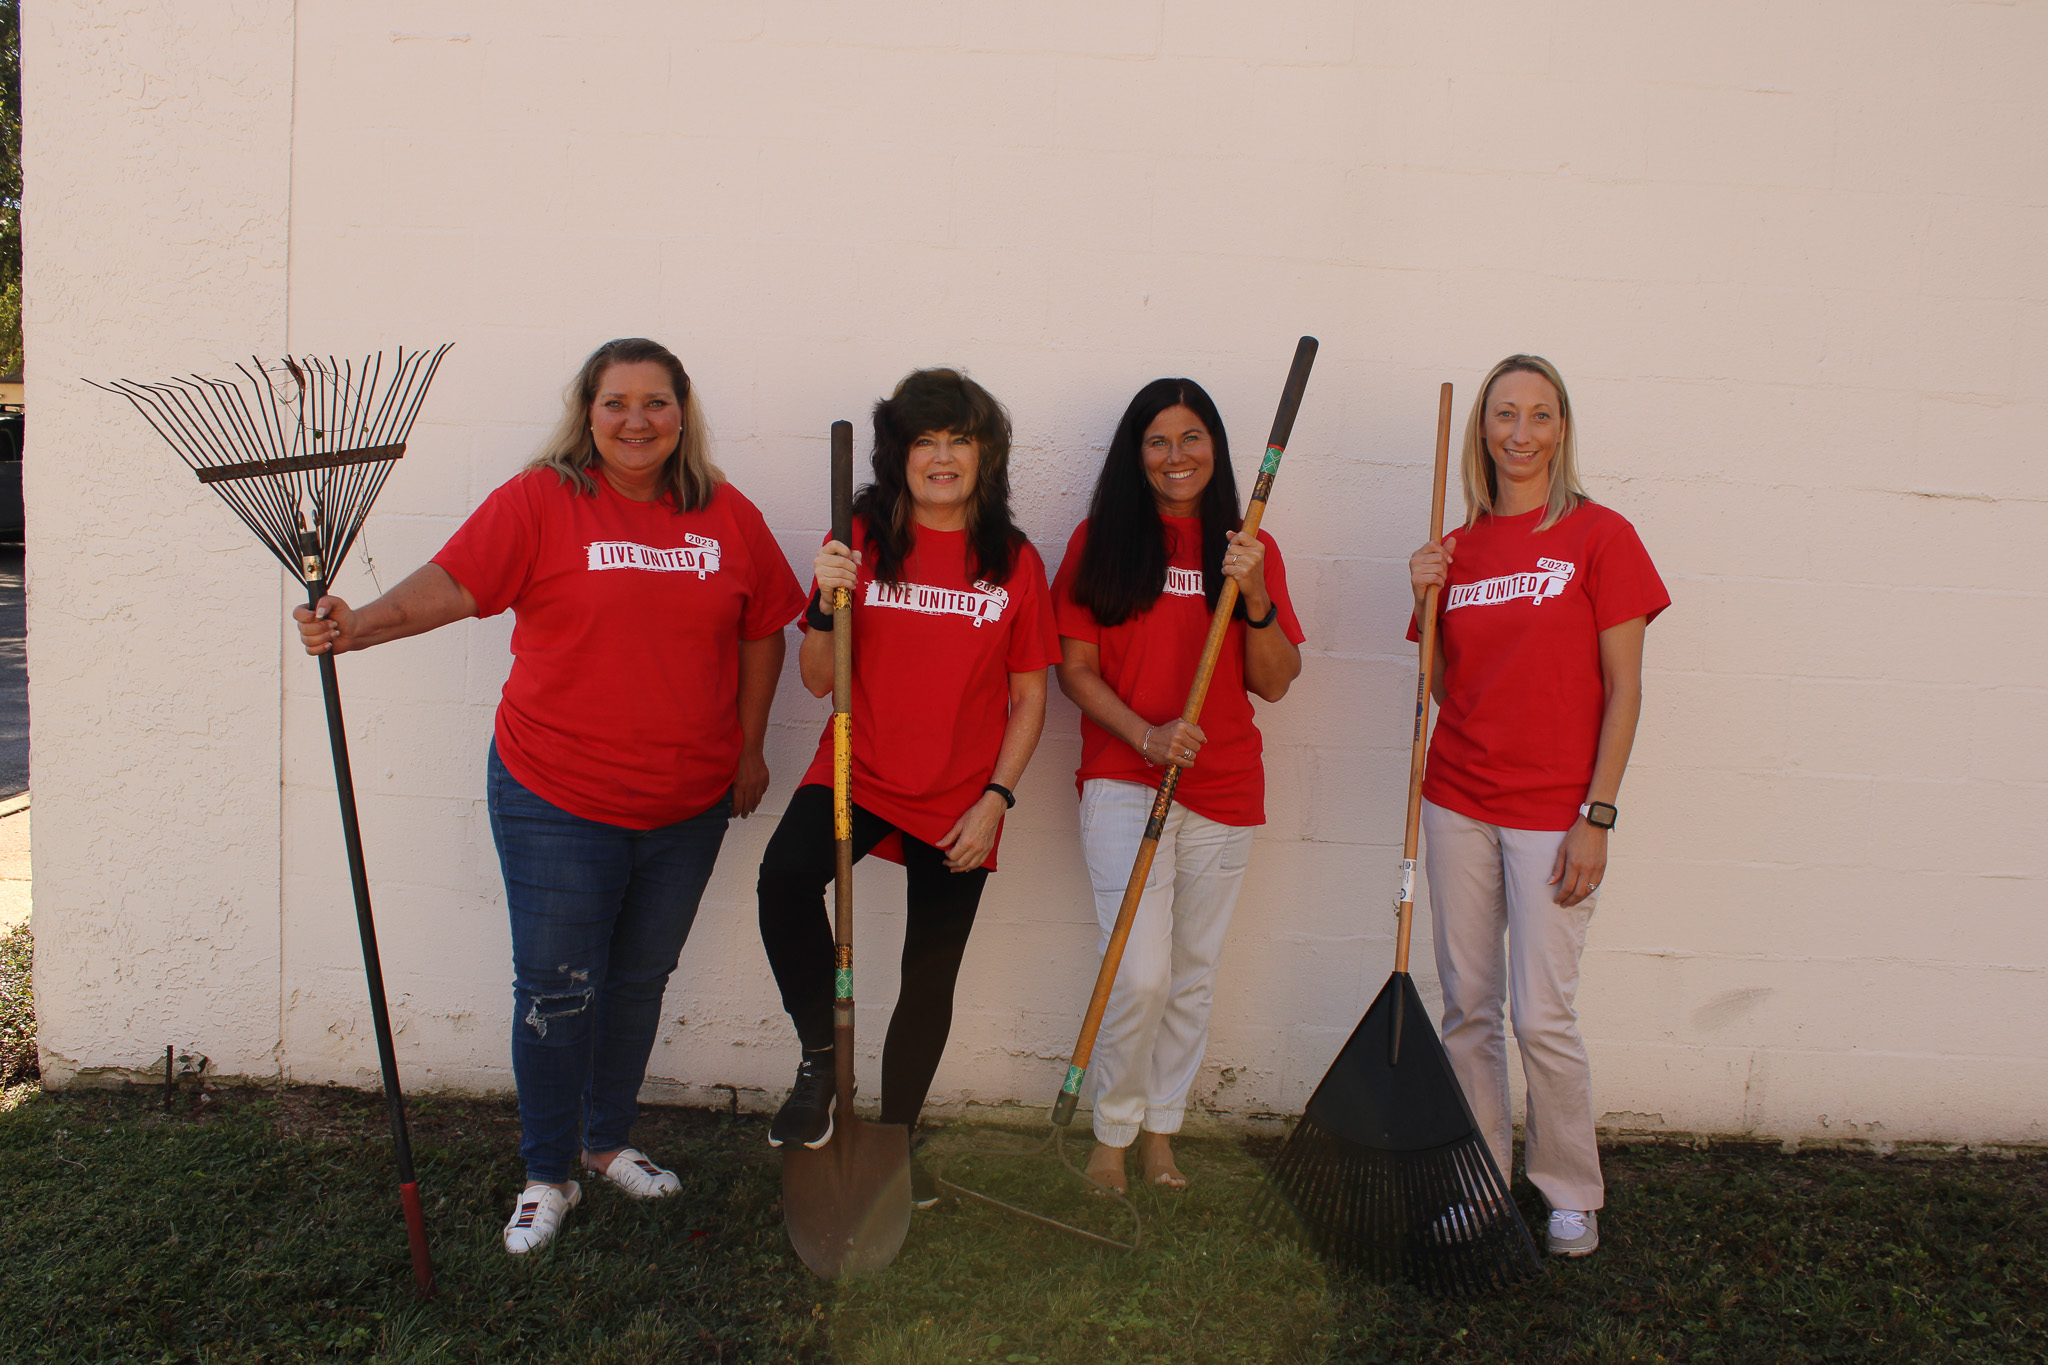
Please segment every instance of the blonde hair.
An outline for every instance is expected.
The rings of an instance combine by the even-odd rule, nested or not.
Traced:
[[[1546,530],[1589,499],[1577,472],[1575,428],[1566,386],[1555,366],[1541,356],[1515,353],[1496,364],[1483,381],[1467,418],[1460,467],[1468,527],[1492,512],[1498,495],[1496,467],[1486,447],[1484,430],[1486,410],[1492,386],[1503,375],[1519,372],[1533,373],[1551,384],[1557,395],[1562,434],[1550,465],[1548,499],[1537,530]]]
[[[667,370],[682,410],[678,444],[662,468],[660,496],[678,512],[697,511],[707,504],[726,476],[709,460],[709,433],[695,390],[679,359],[667,347],[646,338],[623,338],[606,342],[590,355],[564,392],[564,414],[542,449],[526,467],[528,471],[552,470],[562,481],[591,496],[597,493],[593,470],[600,460],[590,428],[590,411],[604,373],[611,365],[656,362]]]

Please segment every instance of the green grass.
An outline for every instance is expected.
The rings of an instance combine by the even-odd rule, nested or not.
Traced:
[[[648,1208],[593,1188],[551,1251],[518,1261],[499,1251],[498,1230],[517,1188],[516,1115],[505,1101],[417,1100],[414,1136],[442,1285],[436,1300],[414,1300],[378,1097],[324,1090],[230,1091],[183,1097],[171,1113],[148,1091],[38,1093],[23,1087],[0,1123],[0,1361],[837,1362],[877,1365],[961,1362],[1685,1361],[1696,1362],[2048,1360],[2048,1158],[1904,1158],[1738,1146],[1610,1148],[1603,1251],[1518,1292],[1466,1303],[1351,1282],[1246,1222],[1258,1181],[1255,1158],[1223,1135],[1183,1143],[1190,1194],[1141,1193],[1149,1243],[1139,1255],[1100,1250],[957,1200],[916,1216],[903,1254],[885,1276],[843,1286],[818,1285],[790,1254],[781,1228],[779,1172],[758,1117],[650,1109],[637,1136],[658,1157],[683,1157],[684,1195]],[[1106,1221],[1109,1211],[1060,1184],[1048,1165],[981,1162],[971,1178],[1048,1207]]]
[[[33,946],[28,923],[24,922],[0,935],[0,1091],[37,1075],[32,979]]]

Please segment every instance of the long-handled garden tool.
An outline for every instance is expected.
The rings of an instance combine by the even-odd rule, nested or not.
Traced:
[[[852,595],[844,587],[834,591],[834,688],[835,982],[834,1027],[836,1087],[835,1129],[830,1140],[816,1150],[792,1143],[783,1149],[783,1199],[787,1232],[802,1261],[822,1278],[879,1271],[894,1260],[906,1236],[911,1212],[908,1125],[863,1122],[854,1111],[854,1044],[851,766]],[[851,544],[852,426],[840,420],[831,427],[832,536],[842,544]]]
[[[1163,773],[1063,1084],[1051,1111],[1051,1130],[1039,1145],[1023,1152],[960,1147],[957,1155],[1022,1157],[1039,1156],[1049,1148],[1061,1163],[1096,1191],[1117,1201],[1133,1221],[1130,1241],[1122,1241],[1047,1216],[959,1184],[936,1172],[939,1182],[963,1196],[1104,1245],[1135,1251],[1143,1240],[1142,1221],[1131,1201],[1076,1168],[1064,1150],[1064,1138],[1076,1111],[1080,1090],[1180,779],[1181,769],[1170,764]],[[1318,347],[1316,338],[1305,336],[1299,340],[1242,528],[1244,534],[1256,536],[1305,390]],[[1197,725],[1240,593],[1236,579],[1226,579],[1215,607],[1200,661],[1181,718]]]
[[[239,368],[241,382],[195,377],[151,385],[119,380],[98,387],[123,396],[305,586],[309,604],[316,605],[342,564],[394,463],[404,454],[407,435],[448,345],[428,351],[400,351],[387,369],[381,351],[357,365],[318,356]],[[421,1293],[433,1293],[434,1275],[414,1170],[380,964],[334,658],[323,652],[319,664],[331,750],[376,1042],[416,1282]]]
[[[1438,630],[1436,586],[1427,591],[1421,614],[1421,649],[1393,973],[1319,1085],[1271,1170],[1274,1188],[1291,1206],[1308,1241],[1333,1259],[1351,1263],[1378,1280],[1405,1280],[1444,1294],[1477,1292],[1513,1284],[1541,1273],[1535,1248],[1408,972],[1424,764]],[[1441,539],[1453,386],[1441,386],[1430,535]]]

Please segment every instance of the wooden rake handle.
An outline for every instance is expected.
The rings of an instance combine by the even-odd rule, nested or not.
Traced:
[[[1420,623],[1420,657],[1411,755],[1401,887],[1397,897],[1398,913],[1394,972],[1399,976],[1408,972],[1413,915],[1414,882],[1419,839],[1423,779],[1427,749],[1428,717],[1437,647],[1439,588],[1433,584],[1425,594]],[[1441,540],[1445,498],[1453,385],[1447,382],[1441,385],[1430,530],[1430,540]],[[1400,1064],[1406,1006],[1395,1010],[1390,1033],[1389,1062]]]
[[[1161,781],[1104,956],[1065,1079],[1053,1109],[1052,1122],[1063,1127],[1071,1123],[1090,1058],[1183,769],[1169,763]],[[1299,341],[1242,527],[1243,534],[1256,536],[1319,347],[1316,338],[1304,336]],[[1226,579],[1213,614],[1200,662],[1181,716],[1187,723],[1198,723],[1239,595],[1237,580]]]
[[[1401,887],[1397,900],[1398,914],[1395,972],[1407,973],[1413,914],[1414,876],[1419,843],[1422,788],[1427,748],[1428,712],[1432,696],[1438,629],[1439,588],[1433,585],[1426,592],[1420,620],[1420,654],[1406,816]],[[1446,381],[1440,391],[1432,507],[1430,517],[1430,540],[1441,540],[1444,514],[1453,387]]]

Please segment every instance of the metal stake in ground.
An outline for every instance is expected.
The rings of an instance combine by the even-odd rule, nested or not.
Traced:
[[[1347,1261],[1380,1280],[1407,1280],[1444,1295],[1477,1292],[1517,1283],[1542,1271],[1532,1240],[1470,1109],[1408,972],[1423,771],[1437,640],[1437,587],[1427,591],[1421,614],[1421,644],[1394,972],[1316,1090],[1271,1171],[1275,1189],[1292,1206],[1309,1241],[1333,1259]],[[1441,539],[1453,386],[1441,387],[1430,535]]]
[[[854,1044],[851,782],[851,594],[841,587],[834,594],[834,681],[835,987],[834,1020],[836,1088],[835,1133],[820,1149],[785,1144],[783,1166],[785,1222],[792,1244],[805,1264],[825,1279],[880,1270],[891,1264],[906,1237],[911,1210],[908,1125],[863,1122],[854,1111]],[[832,538],[850,546],[852,497],[852,426],[840,420],[831,424]]]
[[[1116,1198],[1133,1220],[1134,1234],[1127,1243],[1032,1212],[939,1176],[940,1182],[963,1196],[1117,1249],[1136,1250],[1142,1241],[1142,1223],[1129,1200],[1074,1168],[1064,1151],[1064,1135],[1074,1118],[1083,1081],[1182,771],[1171,764],[1165,770],[1104,955],[1064,1082],[1052,1108],[1050,1133],[1038,1147],[1020,1153],[963,1147],[961,1156],[1036,1156],[1050,1146],[1063,1164],[1101,1193]],[[1256,537],[1319,345],[1316,338],[1305,336],[1299,340],[1241,531]],[[1239,595],[1238,581],[1226,578],[1214,611],[1200,661],[1181,717],[1190,724],[1198,723]]]
[[[388,370],[381,351],[356,364],[318,356],[238,368],[241,381],[197,377],[148,385],[120,379],[97,387],[123,396],[305,586],[309,603],[316,606],[353,544],[393,464],[404,454],[407,435],[448,345],[428,351],[399,351]],[[433,1293],[434,1277],[410,1147],[375,932],[334,658],[330,652],[318,660],[349,869],[378,1053],[416,1282],[423,1295]]]

